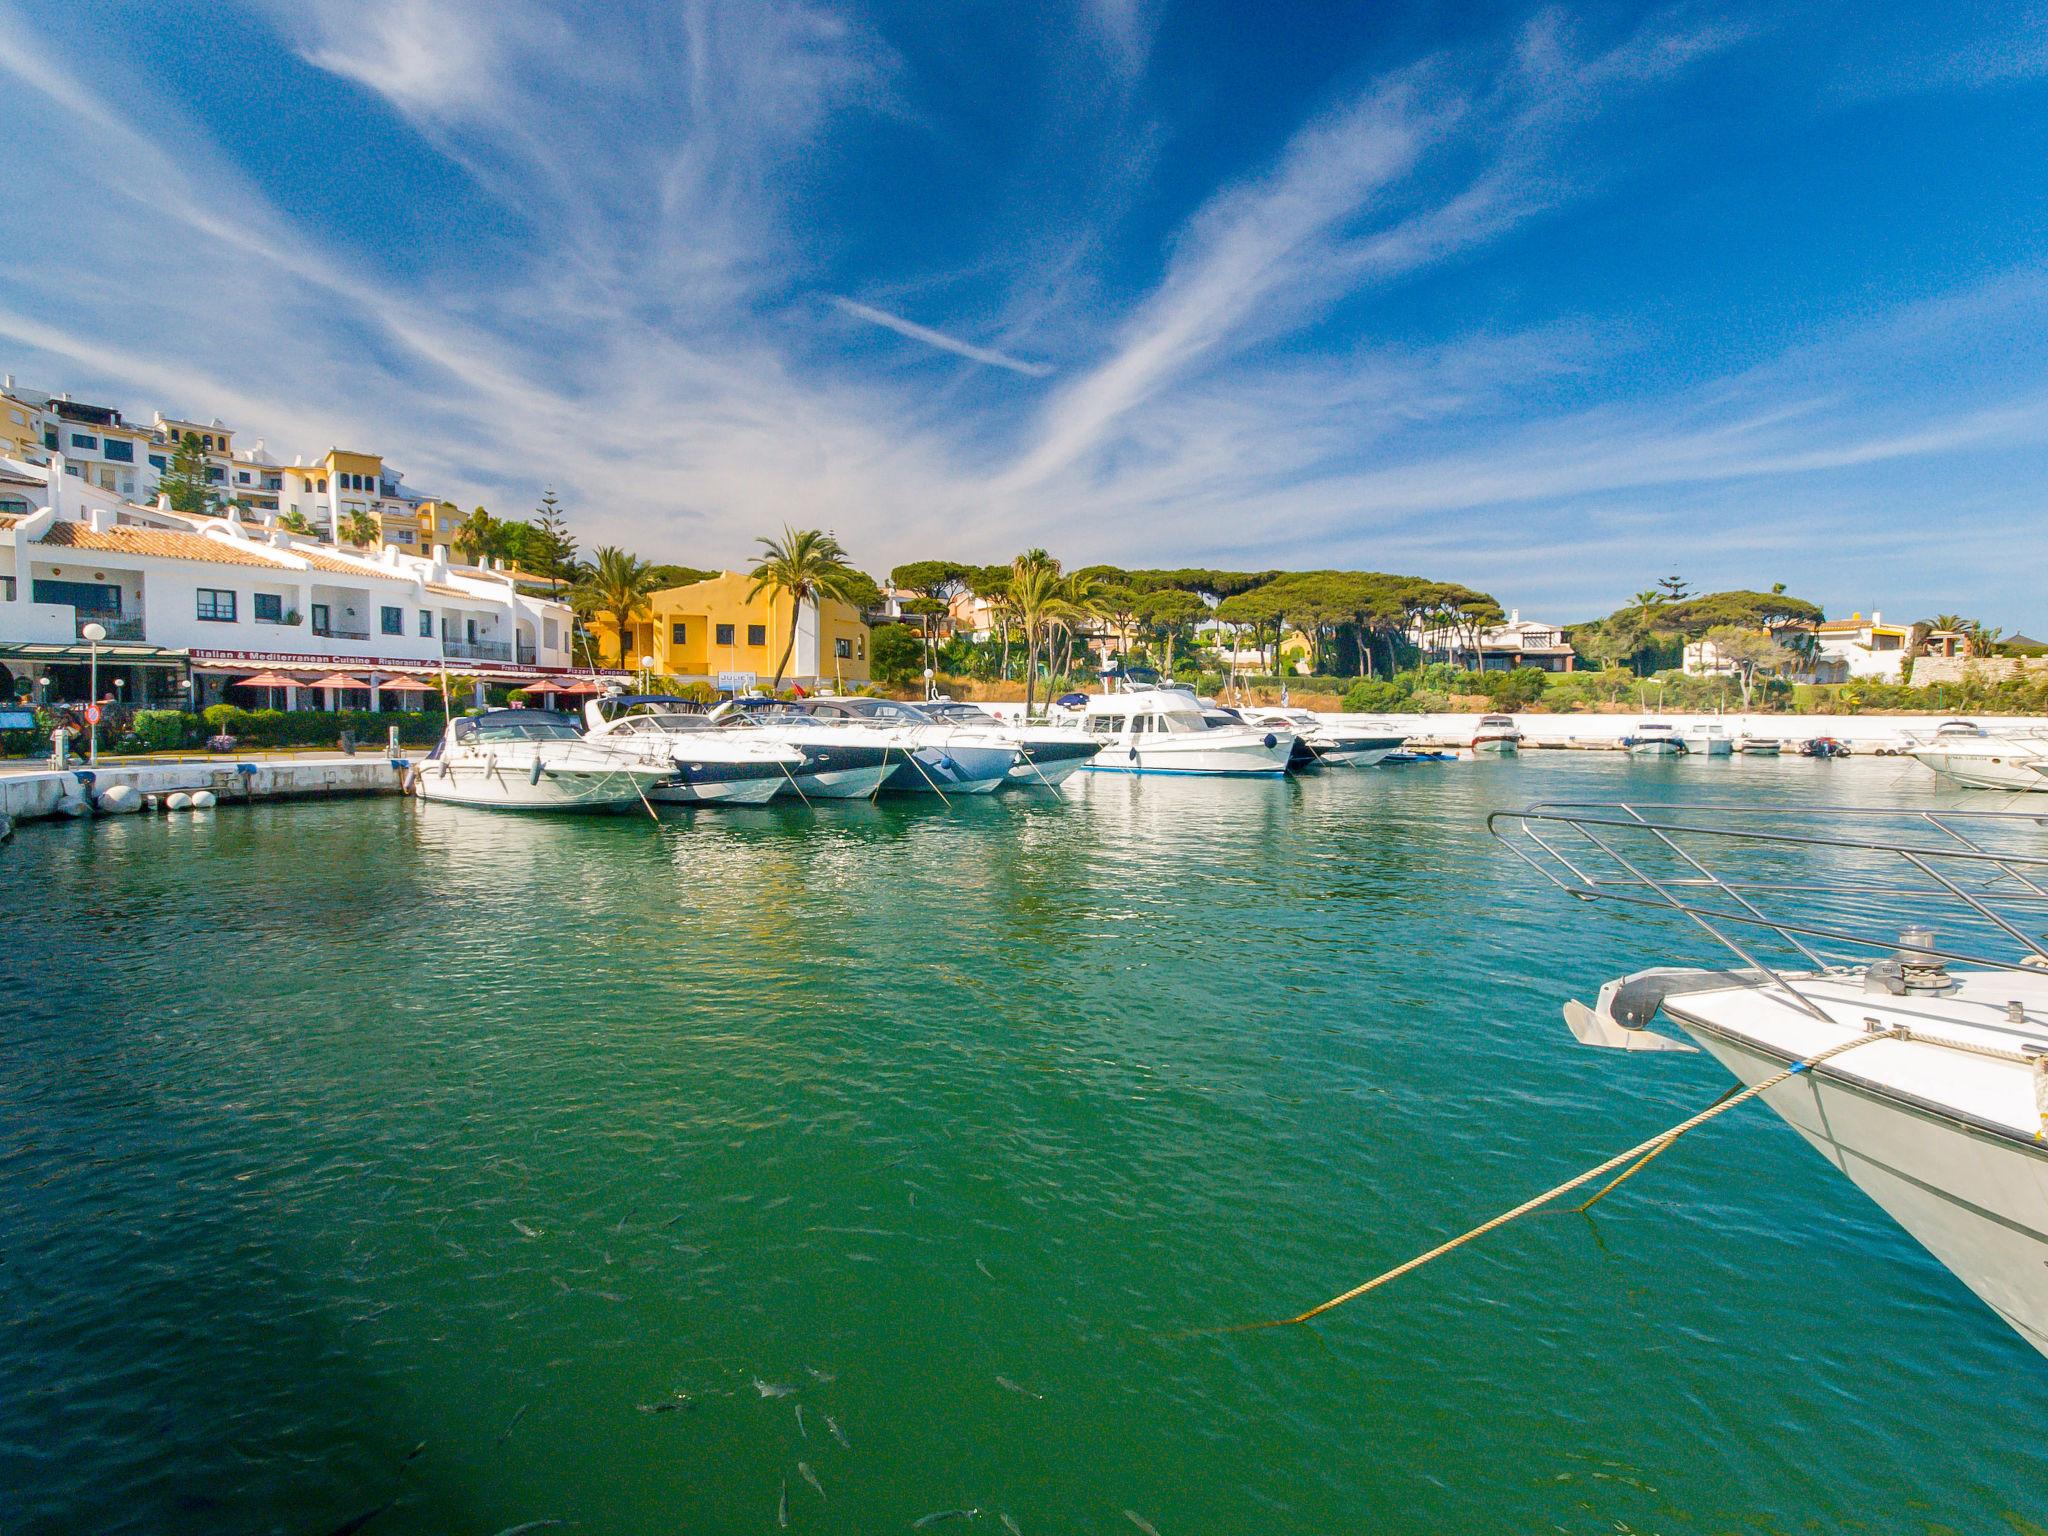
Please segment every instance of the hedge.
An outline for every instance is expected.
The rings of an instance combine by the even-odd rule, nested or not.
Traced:
[[[216,704],[203,710],[203,730],[194,731],[191,742],[223,734],[233,736],[241,746],[333,746],[343,732],[352,732],[358,744],[371,749],[382,743],[393,725],[399,728],[401,743],[425,747],[439,740],[445,722],[438,712],[394,711],[306,711],[248,710],[229,704]]]

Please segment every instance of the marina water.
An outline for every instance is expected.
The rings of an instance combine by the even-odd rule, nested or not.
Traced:
[[[1257,782],[1078,781],[1051,795],[669,813],[667,818],[523,819],[384,798],[28,829],[2,852],[0,1148],[0,1528],[36,1531],[331,1531],[484,1533],[547,1518],[602,1532],[772,1532],[895,1531],[937,1510],[980,1510],[971,1530],[1203,1532],[2048,1530],[2048,1373],[2032,1351],[1761,1106],[1717,1121],[1598,1208],[1524,1222],[1303,1329],[1231,1335],[1195,1331],[1299,1311],[1703,1106],[1728,1080],[1703,1056],[1629,1060],[1572,1046],[1558,1008],[1623,969],[1720,958],[1671,923],[1574,907],[1494,848],[1484,813],[1541,799],[1972,805],[1908,761],[1674,760],[1547,754]]]

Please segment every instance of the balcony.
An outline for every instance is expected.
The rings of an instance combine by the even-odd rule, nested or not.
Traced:
[[[519,665],[536,665],[537,653],[533,643],[523,640],[516,643],[516,659]]]
[[[315,636],[327,638],[340,638],[366,641],[371,638],[368,631],[339,627],[330,624],[325,626],[315,625],[312,631]]]
[[[140,616],[125,618],[82,610],[75,612],[75,635],[84,640],[87,625],[98,623],[105,631],[105,642],[141,642],[145,639],[144,623]]]
[[[442,646],[444,658],[455,659],[507,662],[512,662],[512,646],[502,642],[443,639]]]

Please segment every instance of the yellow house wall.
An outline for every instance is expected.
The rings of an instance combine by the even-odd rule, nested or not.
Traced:
[[[651,597],[649,613],[629,625],[624,665],[636,669],[643,657],[653,656],[655,674],[687,679],[712,678],[724,671],[754,672],[766,683],[771,680],[789,639],[790,609],[787,599],[766,594],[749,598],[750,576],[728,572],[701,582],[659,591]],[[857,686],[869,681],[869,633],[857,610],[842,602],[826,599],[818,616],[819,652],[817,675],[797,672],[795,655],[785,677]],[[617,655],[617,628],[609,614],[593,618],[589,627],[597,639],[599,659],[608,665]],[[732,625],[732,643],[716,643],[718,625]],[[837,658],[835,642],[845,640],[852,656]],[[753,625],[763,631],[758,643],[749,638]],[[674,639],[674,625],[685,628],[681,643]]]

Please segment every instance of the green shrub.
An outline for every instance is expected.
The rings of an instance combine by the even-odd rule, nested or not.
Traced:
[[[201,717],[209,735],[227,734],[239,737],[247,730],[251,717],[250,712],[233,704],[222,703],[206,707]]]
[[[169,751],[195,744],[199,737],[200,723],[198,717],[179,709],[146,709],[138,712],[132,717],[130,738],[141,751]]]
[[[1409,709],[1409,690],[1398,681],[1375,679],[1359,679],[1345,691],[1343,699],[1344,711],[1352,713],[1385,713]]]

